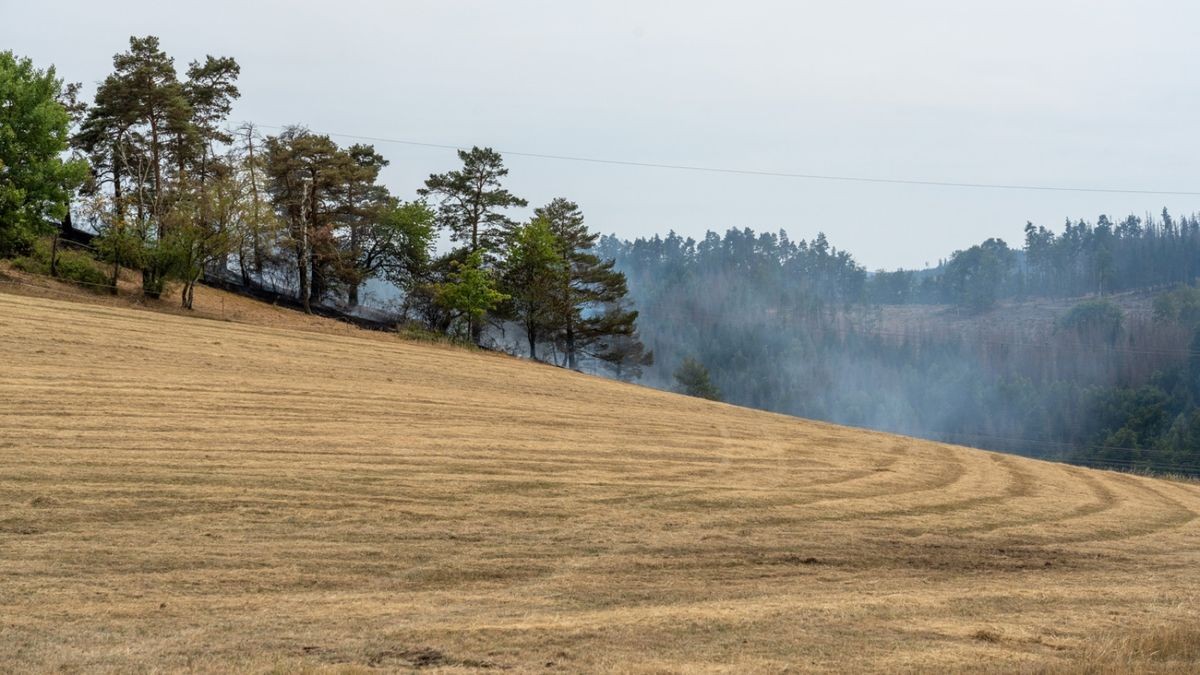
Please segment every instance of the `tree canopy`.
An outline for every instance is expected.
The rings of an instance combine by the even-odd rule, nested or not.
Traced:
[[[712,384],[708,370],[702,363],[691,357],[685,357],[678,368],[674,373],[674,378],[677,384],[677,391],[686,395],[713,400],[722,400],[719,390]]]
[[[60,221],[67,216],[71,194],[85,179],[87,168],[83,161],[63,157],[69,146],[71,117],[62,100],[67,91],[53,67],[38,70],[28,58],[18,58],[10,51],[0,52],[0,254],[19,252],[28,248],[34,238],[51,230],[55,221]]]

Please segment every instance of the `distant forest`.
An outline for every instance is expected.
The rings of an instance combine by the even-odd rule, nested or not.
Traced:
[[[640,333],[659,361],[645,376],[654,386],[671,386],[670,374],[688,357],[703,364],[726,401],[792,414],[1036,456],[1111,467],[1200,472],[1200,292],[1189,286],[1200,267],[1200,220],[1193,216],[1176,219],[1164,211],[1159,218],[1130,216],[1115,226],[1103,215],[1095,223],[1069,221],[1061,233],[1027,224],[1023,250],[995,238],[955,253],[934,269],[870,273],[821,235],[811,241],[793,240],[786,234],[734,229],[695,240],[672,234],[628,241],[604,236],[596,249],[627,276],[633,300],[641,312]],[[1055,298],[1076,298],[1047,325],[1020,321],[1023,306]],[[1111,295],[1139,290],[1149,311],[1131,317]],[[899,304],[919,312],[916,320],[888,324]]]
[[[1086,221],[1066,222],[1061,233],[1026,223],[1024,249],[1012,250],[1002,240],[992,239],[955,254],[935,270],[879,272],[866,279],[862,291],[868,301],[885,304],[926,303],[950,303],[983,311],[1002,298],[1069,297],[1153,288],[1192,283],[1200,269],[1200,223],[1195,215],[1174,219],[1164,208],[1160,218],[1128,216],[1116,224],[1106,216],[1101,214],[1094,225]]]

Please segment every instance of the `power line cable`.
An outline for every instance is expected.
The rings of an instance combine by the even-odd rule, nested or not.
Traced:
[[[1043,185],[904,179],[746,169],[602,158],[496,149],[503,155],[560,161],[721,174],[842,182],[979,189],[1150,195],[1171,196],[1200,196],[1200,191],[1134,189],[1126,188],[1080,187]],[[469,146],[323,131],[317,131],[324,135],[380,143],[388,143],[451,150],[466,150]],[[259,127],[280,130],[289,128],[275,125],[254,124]]]

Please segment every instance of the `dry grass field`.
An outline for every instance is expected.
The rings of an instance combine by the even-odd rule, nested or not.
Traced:
[[[1196,672],[1200,661],[1200,485],[1089,470],[794,419],[635,387],[494,355],[408,342],[299,317],[268,321],[248,311],[223,321],[135,310],[102,298],[90,303],[9,294],[0,287],[0,671],[153,672],[583,671]],[[214,316],[216,293],[197,291],[203,315]]]

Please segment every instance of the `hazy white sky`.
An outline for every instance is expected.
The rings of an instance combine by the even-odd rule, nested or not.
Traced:
[[[242,96],[232,118],[266,125],[303,124],[320,131],[564,155],[787,172],[913,179],[1196,191],[1200,100],[1200,4],[1191,2],[1029,1],[790,2],[434,0],[308,2],[204,0],[200,2],[0,0],[0,49],[11,49],[92,88],[133,34],[156,34],[180,66],[207,53],[234,56],[242,66]],[[782,178],[720,175],[509,157],[510,188],[536,205],[562,195],[581,203],[593,228],[630,237],[674,230],[689,236],[730,227],[785,228],[797,239],[823,232],[870,268],[920,265],[993,235],[1019,245],[1025,220],[1059,227],[1064,218],[1197,209],[1200,197],[1028,192],[838,183]],[[392,163],[384,177],[395,193],[410,198],[427,174],[455,167],[453,151],[377,143]]]

